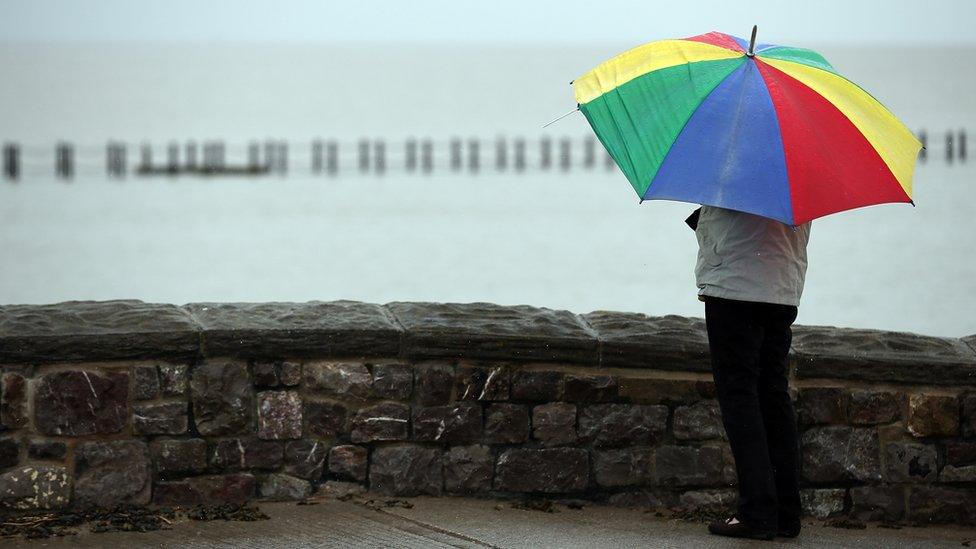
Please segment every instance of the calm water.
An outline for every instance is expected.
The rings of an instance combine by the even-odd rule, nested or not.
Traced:
[[[150,140],[225,138],[231,143],[276,136],[304,143],[313,136],[359,137],[539,135],[541,124],[573,107],[568,81],[625,45],[540,49],[455,47],[358,48],[279,46],[0,48],[0,71],[18,76],[0,81],[0,137],[39,146],[35,160],[24,158],[31,175],[15,185],[0,181],[0,303],[41,303],[72,299],[136,298],[159,302],[302,300],[318,299],[476,301],[547,306],[583,312],[599,308],[701,316],[692,273],[696,251],[694,235],[682,222],[693,206],[659,202],[639,205],[624,177],[614,172],[514,176],[354,177],[332,180],[308,176],[304,148],[292,149],[297,170],[288,178],[199,180],[178,179],[107,181],[99,174],[105,139]],[[807,286],[798,322],[893,329],[954,336],[976,333],[976,257],[976,207],[971,199],[976,183],[976,162],[948,167],[941,161],[921,165],[916,175],[916,208],[902,204],[876,207],[817,220],[812,233]],[[821,49],[835,65],[877,95],[914,128],[928,128],[933,139],[930,155],[942,155],[942,132],[949,127],[976,130],[975,54],[947,60],[943,52],[885,50],[861,51]],[[79,143],[84,176],[67,185],[51,178],[50,147],[61,137]],[[551,128],[554,135],[584,136],[587,130],[583,117],[575,116]]]

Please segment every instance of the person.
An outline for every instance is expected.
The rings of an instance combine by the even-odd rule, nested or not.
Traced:
[[[738,482],[737,513],[725,520],[708,525],[712,534],[769,540],[776,536],[796,537],[800,532],[799,451],[795,414],[789,393],[788,358],[792,335],[791,326],[796,318],[807,269],[807,247],[812,223],[792,227],[766,217],[705,205],[687,220],[694,230],[700,247],[695,271],[700,300],[705,303],[706,324],[716,393],[722,418],[735,463]]]

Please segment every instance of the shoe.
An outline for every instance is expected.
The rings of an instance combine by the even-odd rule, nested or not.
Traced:
[[[777,536],[782,537],[794,538],[799,535],[801,528],[801,524],[799,520],[785,523],[779,523],[777,529]]]
[[[711,523],[708,527],[709,532],[713,534],[732,537],[766,540],[772,540],[776,532],[769,530],[758,529],[739,521],[737,517],[733,516],[724,521]]]

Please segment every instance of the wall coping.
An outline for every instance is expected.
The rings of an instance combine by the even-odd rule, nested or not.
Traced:
[[[131,300],[75,301],[44,305],[0,305],[0,363],[40,363],[140,359],[194,361],[209,357],[268,358],[314,357],[356,358],[459,359],[523,362],[563,362],[600,367],[646,368],[698,372],[710,372],[707,338],[702,318],[674,316],[653,317],[637,313],[598,311],[583,314],[524,305],[506,306],[487,303],[447,303],[395,302],[382,305],[351,301],[288,303],[194,303],[180,306]],[[795,326],[792,354],[797,378],[827,378],[937,385],[976,385],[976,336],[948,338],[887,331],[816,326]]]

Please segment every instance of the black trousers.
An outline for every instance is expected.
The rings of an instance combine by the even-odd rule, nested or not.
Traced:
[[[738,480],[739,499],[737,516],[739,520],[755,527],[775,529],[778,521],[786,524],[799,520],[801,510],[799,494],[799,450],[795,414],[788,391],[788,355],[792,337],[791,326],[797,316],[797,307],[705,297],[706,320],[715,386],[724,425],[735,461]]]

